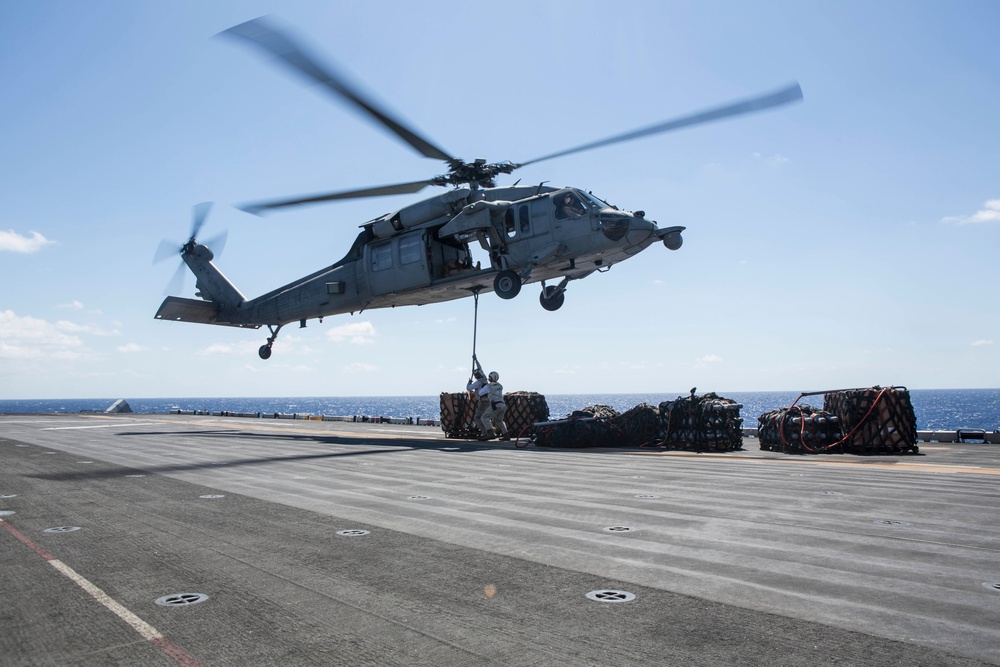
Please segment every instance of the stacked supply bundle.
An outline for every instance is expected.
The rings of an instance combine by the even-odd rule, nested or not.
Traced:
[[[661,440],[659,411],[646,403],[642,403],[623,413],[611,417],[609,421],[614,433],[617,437],[615,441],[609,442],[608,445],[629,446],[641,446],[649,444],[658,444]]]
[[[842,433],[840,426],[840,419],[835,415],[823,410],[818,410],[808,405],[798,406],[794,405],[788,408],[770,411],[759,416],[758,436],[761,449],[786,453],[823,453],[840,452]]]
[[[572,412],[563,419],[535,425],[534,436],[534,445],[542,447],[574,448],[607,447],[618,441],[617,432],[611,424],[611,419],[618,416],[618,412],[609,406],[603,405],[592,405]]]
[[[825,394],[823,408],[839,417],[844,431],[844,451],[855,454],[869,454],[918,452],[916,421],[908,390],[904,387],[891,387],[883,388],[876,386],[865,389],[842,390]]]
[[[504,399],[506,406],[505,422],[513,438],[531,435],[533,431],[532,424],[539,422],[546,422],[549,418],[549,409],[544,395],[535,392],[517,391],[504,394]]]
[[[539,446],[560,447],[636,447],[663,446],[700,451],[722,451],[742,449],[742,420],[739,416],[741,405],[712,393],[697,397],[692,390],[691,396],[659,404],[658,408],[642,403],[621,414],[608,406],[596,405],[574,411],[565,419],[536,425],[534,443]]]
[[[479,397],[471,392],[451,393],[441,392],[440,399],[441,426],[447,437],[456,438],[474,439],[480,436],[482,425],[474,421],[478,400],[488,400],[484,397]],[[507,409],[504,420],[512,437],[531,432],[531,425],[536,422],[545,421],[550,417],[545,396],[534,392],[517,391],[503,394]]]
[[[460,438],[475,439],[480,435],[481,425],[473,423],[478,399],[474,393],[470,392],[453,393],[441,392],[440,397],[440,404],[441,426],[446,436],[450,438]]]
[[[577,411],[574,415],[566,419],[535,424],[534,439],[534,445],[541,447],[574,448],[608,447],[614,445],[618,440],[617,432],[608,420],[596,418]]]
[[[619,413],[609,406],[601,405],[589,406],[573,412],[564,419],[539,425],[536,431],[535,445],[546,447],[570,447],[574,448],[640,446],[660,441],[658,411],[651,406],[642,403],[623,413]]]
[[[660,403],[660,426],[663,437],[662,444],[675,448],[697,451],[723,451],[742,449],[742,420],[739,415],[742,405],[711,392],[697,397],[693,388],[690,396]]]
[[[575,411],[566,417],[568,419],[578,417],[594,417],[609,420],[618,416],[619,414],[615,409],[609,406],[600,404],[595,404]]]

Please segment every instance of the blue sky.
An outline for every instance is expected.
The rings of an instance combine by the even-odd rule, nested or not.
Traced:
[[[511,302],[489,294],[480,300],[478,355],[510,389],[560,393],[812,390],[892,384],[918,388],[997,387],[1000,364],[1000,260],[1000,50],[996,49],[997,2],[504,2],[215,2],[4,2],[0,13],[0,398],[366,395],[431,395],[464,387],[472,349],[472,300],[335,317],[282,331],[269,361],[256,357],[263,332],[153,320],[176,264],[151,264],[160,239],[185,240],[195,203],[217,202],[202,235],[230,233],[218,265],[246,296],[255,296],[342,258],[363,222],[418,200],[421,195],[359,200],[253,217],[232,207],[238,202],[423,179],[442,168],[245,46],[212,36],[236,24],[268,13],[385,105],[455,156],[520,161],[799,82],[806,100],[794,106],[552,160],[519,170],[522,181],[578,186],[666,225],[686,225],[685,246],[673,253],[657,245],[611,270],[571,284],[561,311],[542,311],[532,284]],[[190,275],[179,296],[194,296]]]

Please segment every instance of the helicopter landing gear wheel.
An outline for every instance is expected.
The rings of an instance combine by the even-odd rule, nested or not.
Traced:
[[[565,298],[565,292],[554,286],[545,286],[540,296],[540,303],[543,308],[548,311],[556,311],[563,305]]]
[[[511,299],[517,296],[521,288],[522,282],[520,277],[516,272],[509,270],[504,270],[496,275],[494,282],[494,290],[497,295],[504,299]]]
[[[267,325],[271,333],[271,336],[267,338],[267,342],[259,348],[258,352],[259,356],[262,360],[266,360],[270,358],[272,353],[272,346],[276,339],[279,332],[283,325]]]

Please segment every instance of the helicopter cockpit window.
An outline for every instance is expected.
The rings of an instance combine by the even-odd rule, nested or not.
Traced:
[[[553,198],[555,209],[555,219],[562,220],[579,218],[586,213],[586,207],[581,201],[578,195],[573,192],[557,193]]]
[[[379,271],[392,268],[392,256],[391,245],[388,243],[371,247],[371,267],[373,271]]]
[[[616,208],[589,192],[585,192],[587,193],[583,193],[584,197],[589,201],[592,206],[595,206],[600,209],[609,208]]]

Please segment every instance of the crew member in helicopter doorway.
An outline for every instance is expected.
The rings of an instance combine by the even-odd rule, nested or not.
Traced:
[[[483,435],[480,436],[480,440],[488,440],[495,435],[498,429],[500,433],[500,440],[510,440],[508,429],[504,421],[506,410],[503,394],[503,386],[498,382],[499,376],[495,370],[488,374],[488,383],[479,389],[480,400],[487,405],[486,410],[481,419],[483,426]]]

